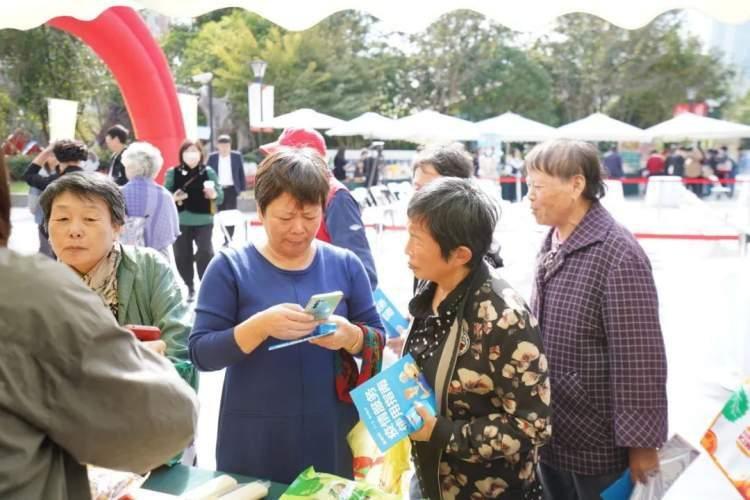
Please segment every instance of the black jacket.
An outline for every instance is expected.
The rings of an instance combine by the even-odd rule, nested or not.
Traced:
[[[509,285],[492,271],[485,261],[439,305],[438,318],[420,319],[430,315],[434,284],[423,283],[409,307],[415,319],[405,345],[405,352],[416,354],[417,362],[435,392],[438,411],[437,421],[429,442],[413,442],[412,452],[422,496],[431,500],[439,500],[445,497],[460,499],[477,498],[521,499],[538,486],[534,472],[539,448],[549,437],[549,383],[539,328],[527,305]],[[432,339],[429,333],[420,339],[419,327],[427,325],[424,321],[451,326],[426,352],[421,339]]]
[[[243,162],[242,157],[239,152],[234,151],[230,152],[233,186],[238,194],[246,189],[246,185]],[[219,175],[219,156],[218,152],[210,153],[206,164],[211,167]]]

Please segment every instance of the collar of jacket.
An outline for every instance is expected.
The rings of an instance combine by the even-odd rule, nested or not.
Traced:
[[[118,242],[121,246],[121,261],[117,270],[118,286],[117,292],[119,305],[118,312],[118,323],[123,324],[127,315],[131,300],[134,292],[136,275],[138,272],[138,265],[136,261],[136,248],[128,245],[123,245]]]
[[[594,201],[589,210],[570,236],[561,246],[558,253],[562,255],[569,255],[579,250],[587,247],[598,242],[604,241],[611,228],[614,220],[607,210],[603,207],[599,201]],[[555,228],[551,228],[546,237],[543,245],[541,254],[543,255],[551,249],[552,234]]]

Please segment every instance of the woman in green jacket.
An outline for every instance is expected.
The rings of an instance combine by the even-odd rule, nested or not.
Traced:
[[[125,203],[119,187],[109,178],[96,174],[77,173],[66,176],[51,184],[40,199],[45,224],[50,234],[50,242],[59,259],[79,274],[83,281],[101,297],[120,325],[142,325],[159,327],[161,334],[160,340],[149,342],[148,346],[168,357],[181,375],[193,388],[197,389],[197,376],[188,356],[187,339],[191,326],[189,309],[184,299],[175,274],[164,257],[152,249],[131,247],[120,244],[117,239],[125,220]]]
[[[120,244],[117,239],[125,221],[125,203],[119,187],[109,178],[95,174],[75,173],[50,184],[40,200],[45,224],[50,234],[50,242],[59,259],[77,272],[88,286],[97,292],[121,325],[142,325],[159,327],[161,334],[160,340],[149,342],[149,346],[168,357],[185,380],[197,389],[197,377],[188,356],[187,338],[191,328],[189,308],[184,300],[176,277],[165,258],[157,252],[145,247],[131,247]]]

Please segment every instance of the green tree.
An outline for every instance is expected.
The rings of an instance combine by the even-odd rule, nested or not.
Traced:
[[[41,133],[44,139],[48,138],[48,119],[46,98],[51,97],[76,100],[86,102],[101,89],[102,84],[112,83],[107,70],[91,51],[79,41],[70,35],[44,25],[28,31],[0,30],[0,73],[7,84],[8,94],[19,111],[11,126],[22,126]],[[82,125],[79,132],[86,134],[87,128]],[[83,135],[84,139],[92,139],[90,135]]]
[[[696,100],[719,99],[727,94],[732,73],[721,61],[717,54],[705,54],[698,39],[681,33],[683,19],[681,13],[671,12],[660,16],[644,27],[636,30],[627,30],[616,27],[601,19],[587,14],[569,14],[558,19],[555,31],[539,41],[534,49],[534,56],[547,70],[552,78],[554,95],[560,118],[563,123],[575,120],[597,111],[604,112],[614,117],[641,127],[647,127],[670,117],[675,103],[686,102],[689,89],[695,92]]]
[[[247,126],[247,84],[254,79],[248,62],[257,58],[266,60],[268,67],[264,82],[275,86],[275,110],[278,115],[302,107],[308,107],[343,118],[351,118],[363,112],[376,108],[379,102],[378,88],[383,77],[374,61],[373,53],[379,51],[366,43],[372,18],[352,11],[342,12],[329,17],[314,27],[303,32],[288,32],[261,20],[255,15],[240,9],[230,9],[223,16],[189,27],[179,27],[165,38],[162,42],[179,84],[192,86],[191,77],[197,73],[211,71],[215,76],[213,84],[216,97],[226,97],[231,105],[233,123],[237,130]]]
[[[410,43],[416,48],[399,67],[396,81],[401,84],[392,90],[393,94],[401,93],[405,108],[429,108],[458,115],[475,120],[489,117],[511,110],[545,121],[554,120],[554,107],[550,97],[551,82],[544,68],[535,61],[529,59],[524,51],[515,43],[516,34],[472,11],[460,11],[442,16],[424,32],[410,37]]]
[[[744,124],[750,124],[750,90],[745,95],[729,105],[726,114],[726,118]]]

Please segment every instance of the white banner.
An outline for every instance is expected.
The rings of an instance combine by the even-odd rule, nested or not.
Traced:
[[[249,123],[251,129],[257,129],[261,123],[271,120],[274,116],[274,86],[268,85],[263,85],[256,83],[251,83],[248,87],[248,99]]]
[[[269,121],[274,118],[274,86],[270,85],[264,85],[262,91],[262,121],[265,122]]]
[[[192,94],[178,93],[178,99],[182,115],[185,132],[185,136],[187,139],[196,140],[199,138],[198,131],[198,96]]]
[[[48,112],[50,143],[54,142],[61,139],[74,139],[77,117],[78,105],[77,101],[52,98],[48,98]]]
[[[251,129],[256,128],[262,120],[261,113],[261,84],[255,83],[251,83],[248,87],[248,100],[249,122]]]

